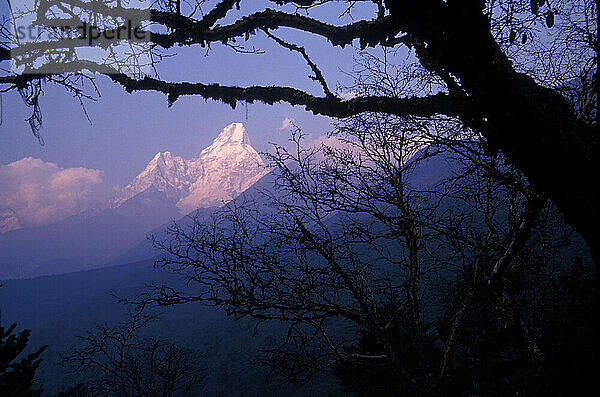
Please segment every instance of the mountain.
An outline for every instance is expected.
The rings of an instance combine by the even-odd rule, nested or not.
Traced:
[[[27,328],[32,330],[31,348],[49,344],[38,374],[47,390],[55,393],[72,385],[67,373],[57,364],[60,352],[67,350],[77,343],[76,335],[81,335],[97,324],[116,324],[123,320],[122,309],[111,296],[130,298],[143,291],[144,285],[170,285],[178,289],[187,284],[187,279],[154,268],[152,260],[132,261],[125,265],[33,279],[4,281],[0,293],[3,324],[18,323],[18,329]],[[226,317],[222,308],[197,304],[170,306],[159,321],[152,323],[151,334],[201,350],[206,375],[202,395],[211,396],[285,395],[290,397],[309,395],[336,395],[336,385],[331,378],[305,386],[268,384],[268,372],[257,365],[256,352],[272,347],[287,335],[285,324],[277,322],[261,324],[260,330],[255,322],[247,318],[236,321]],[[159,190],[160,184],[152,184],[119,206],[104,209],[116,217],[132,216],[127,222],[134,222],[136,216],[147,222],[146,226],[159,220],[153,218],[149,211],[160,201],[165,206],[162,211],[169,208],[178,212],[167,192]],[[410,177],[409,183],[415,187],[433,188],[445,177],[453,173],[459,166],[453,159],[441,157],[428,158]],[[261,213],[270,209],[261,192],[274,188],[276,175],[268,174],[234,200],[248,200],[261,206]],[[578,236],[576,245],[568,245],[573,251],[559,257],[572,258],[588,251]],[[130,255],[141,259],[154,257],[149,246],[140,245]],[[451,276],[434,269],[426,275],[432,286],[437,278]],[[199,209],[190,214],[200,217],[210,216],[212,209]],[[449,197],[440,210],[462,205]],[[332,229],[345,219],[332,217],[325,222]],[[424,306],[433,313],[440,301],[424,301]],[[136,212],[147,204],[148,212]],[[403,247],[399,245],[391,247],[400,253]],[[101,217],[93,220],[99,229]],[[179,222],[190,222],[191,217],[184,217]],[[205,288],[192,284],[191,288]],[[100,216],[101,211],[91,216]]]
[[[186,160],[167,151],[157,153],[146,167],[131,183],[124,187],[112,202],[113,207],[117,207],[132,197],[152,187],[165,194],[177,207],[182,214],[186,214],[198,208],[204,208],[221,205],[233,199],[257,181],[268,172],[263,161],[251,144],[245,128],[242,123],[234,123],[224,128],[212,144],[201,152],[197,158]]]
[[[113,258],[118,258],[145,240],[149,232],[166,223],[199,208],[218,206],[233,199],[251,186],[268,172],[261,158],[251,145],[247,132],[241,123],[234,123],[224,128],[210,146],[200,152],[199,156],[189,161],[168,152],[159,152],[132,182],[120,190],[114,199],[104,205],[65,219],[57,223],[39,227],[18,229],[18,219],[11,209],[0,209],[0,230],[5,231],[0,236],[0,279],[31,277],[93,268],[111,263],[116,264]]]
[[[183,228],[191,227],[194,222],[211,222],[211,216],[220,209],[225,208],[228,205],[233,205],[236,203],[251,202],[261,208],[261,210],[266,211],[265,205],[268,205],[263,192],[272,192],[276,177],[270,172],[264,176],[241,194],[231,202],[222,207],[218,207],[200,208],[179,219],[176,220],[177,225]],[[119,256],[113,258],[112,263],[130,263],[154,258],[161,255],[162,251],[153,247],[152,242],[146,239]],[[149,234],[153,236],[159,241],[163,241],[167,239],[167,225],[164,224],[152,230]]]

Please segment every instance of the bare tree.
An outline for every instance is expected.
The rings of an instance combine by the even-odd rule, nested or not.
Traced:
[[[80,345],[63,354],[62,364],[72,372],[80,377],[84,386],[80,392],[86,395],[137,396],[158,397],[195,395],[203,378],[199,355],[193,350],[153,337],[144,337],[141,332],[158,317],[145,313],[143,306],[129,307],[127,320],[118,326],[101,325],[79,337]]]
[[[456,119],[487,138],[494,151],[498,150],[527,176],[535,189],[548,195],[593,249],[597,249],[598,198],[585,173],[597,167],[596,105],[597,101],[597,2],[592,0],[566,1],[482,0],[391,0],[355,1],[273,0],[272,8],[248,11],[231,23],[219,24],[243,2],[236,0],[222,0],[208,10],[204,0],[188,5],[178,2],[158,2],[147,16],[116,1],[86,2],[79,0],[52,0],[38,3],[38,24],[49,27],[54,22],[80,22],[91,12],[94,18],[148,20],[155,28],[148,32],[152,50],[151,63],[155,66],[166,52],[176,47],[209,47],[220,43],[240,53],[257,52],[240,42],[263,33],[279,45],[297,53],[309,66],[311,77],[323,91],[323,97],[286,86],[258,86],[238,87],[206,82],[166,81],[160,78],[123,73],[117,63],[82,62],[73,58],[74,49],[87,44],[76,36],[44,43],[26,43],[9,48],[10,35],[3,29],[5,42],[1,48],[0,61],[14,57],[20,62],[34,64],[33,59],[51,54],[50,63],[36,69],[34,73],[0,77],[5,90],[16,88],[22,91],[28,105],[33,107],[32,127],[37,131],[40,119],[36,98],[40,81],[56,82],[48,65],[68,75],[83,70],[106,75],[130,92],[148,90],[166,93],[170,104],[183,95],[197,95],[235,106],[239,101],[272,103],[282,101],[301,106],[312,112],[341,118],[372,111],[398,116],[432,117],[441,115]],[[407,75],[415,87],[422,86],[421,76],[435,76],[437,83],[412,95],[405,92],[358,96],[346,101],[335,95],[319,66],[310,59],[308,51],[302,46],[282,40],[273,33],[282,27],[322,37],[331,46],[348,46],[357,40],[362,48],[376,46],[405,50],[411,55],[398,62],[418,65],[427,73]],[[358,16],[350,23],[337,26],[334,21],[312,17],[318,9],[336,4],[344,16],[352,15],[358,3],[365,4],[371,17]],[[78,89],[70,80],[58,81],[71,89]]]
[[[487,142],[449,118],[401,118],[379,113],[370,113],[354,117],[339,125],[334,134],[319,145],[306,145],[300,131],[295,132],[292,147],[277,146],[268,156],[274,173],[274,189],[233,201],[208,220],[198,220],[189,228],[172,225],[165,240],[154,241],[166,253],[159,266],[182,275],[193,291],[159,284],[144,300],[162,305],[195,302],[213,303],[235,316],[283,322],[289,326],[284,342],[268,355],[275,369],[290,380],[303,381],[319,370],[335,368],[383,368],[394,385],[382,389],[390,394],[401,392],[426,395],[451,391],[466,357],[471,343],[464,340],[473,315],[489,302],[490,308],[486,314],[499,319],[500,327],[510,327],[526,345],[520,352],[537,369],[544,359],[538,340],[518,298],[528,290],[514,287],[534,274],[548,270],[570,233],[568,226],[549,222],[556,214],[544,195],[536,191],[518,170],[487,149]]]

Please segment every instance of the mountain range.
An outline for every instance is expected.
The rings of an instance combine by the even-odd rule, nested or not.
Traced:
[[[203,157],[204,150],[197,159],[188,161],[161,154],[105,207],[81,215],[39,231],[37,235],[27,229],[17,230],[0,235],[0,255],[7,248],[28,256],[32,250],[39,250],[38,257],[58,257],[57,253],[80,249],[90,255],[103,249],[101,245],[116,247],[122,254],[111,262],[119,265],[68,273],[65,269],[53,272],[62,274],[19,280],[2,281],[0,296],[2,320],[6,323],[17,322],[19,327],[32,330],[31,347],[49,346],[37,373],[47,391],[54,394],[75,384],[59,363],[60,353],[71,350],[77,342],[76,335],[83,335],[96,324],[117,324],[125,319],[122,308],[113,296],[130,299],[147,290],[147,285],[168,285],[178,289],[204,287],[188,283],[188,279],[155,267],[153,258],[158,254],[144,238],[136,244],[127,239],[135,233],[143,234],[157,225],[153,230],[159,240],[166,237],[162,220],[168,212],[184,228],[192,222],[192,215],[201,219],[217,209],[213,207],[195,209],[189,216],[181,218],[180,200],[191,200],[194,182],[189,182],[191,173],[189,164]],[[148,331],[149,335],[164,337],[202,352],[205,374],[202,396],[246,396],[285,395],[290,397],[316,395],[342,395],[331,378],[321,378],[305,385],[280,385],[270,382],[269,372],[256,364],[265,357],[257,355],[289,336],[284,323],[259,323],[247,318],[228,318],[220,306],[196,304],[170,306]],[[455,173],[461,165],[451,157],[433,156],[423,161],[405,182],[422,191],[434,189],[446,177]],[[238,196],[231,205],[239,201],[260,205],[260,213],[271,210],[268,201],[264,201],[264,192],[273,188],[277,177],[276,173],[268,173]],[[203,164],[204,180],[236,180],[227,173],[236,174],[237,167],[211,170]],[[558,256],[572,259],[587,251],[583,241],[578,237]],[[233,133],[238,127],[219,137],[237,147],[238,152],[229,147],[230,153],[241,153],[245,138]],[[20,232],[30,239],[29,249],[8,246],[3,236],[17,236]],[[460,210],[466,204],[448,195],[437,209],[442,213],[450,209]],[[441,278],[449,277],[454,281],[455,274],[432,268],[423,281],[434,284]],[[220,196],[225,201],[236,194],[235,187],[244,183],[241,177],[237,184],[227,185],[210,197]],[[325,220],[326,226],[332,230],[346,218],[333,215]],[[423,300],[424,307],[433,312],[440,302]],[[401,253],[404,245],[391,242],[389,252]],[[369,227],[377,227],[365,214],[358,214],[357,221],[367,220]],[[28,274],[49,272],[50,266],[45,266]],[[472,225],[477,228],[484,220],[473,217]],[[91,245],[95,238],[98,242],[96,249]],[[211,203],[209,198],[197,203]],[[44,249],[55,250],[41,255]],[[222,146],[213,144],[211,151]],[[64,235],[72,237],[67,244]],[[256,175],[266,172],[259,168]],[[120,202],[128,194],[134,195]],[[230,164],[239,164],[232,158]],[[455,260],[449,251],[449,260]]]
[[[210,146],[201,151],[198,157],[188,160],[173,155],[167,151],[157,153],[141,173],[136,176],[133,181],[118,191],[112,199],[102,205],[67,218],[57,223],[38,227],[22,228],[14,212],[10,208],[0,209],[0,250],[0,279],[32,277],[47,274],[57,274],[97,267],[107,264],[144,240],[149,232],[158,227],[200,208],[218,207],[238,196],[269,172],[260,156],[252,146],[247,132],[242,123],[233,123],[223,129]]]

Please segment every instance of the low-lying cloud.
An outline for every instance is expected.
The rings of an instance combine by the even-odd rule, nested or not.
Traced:
[[[13,211],[22,226],[37,226],[55,222],[80,212],[93,206],[105,199],[108,191],[103,179],[103,171],[84,168],[61,168],[57,164],[28,157],[0,167],[0,209],[9,209]]]

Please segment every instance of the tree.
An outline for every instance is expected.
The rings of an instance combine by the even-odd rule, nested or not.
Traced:
[[[83,381],[82,392],[87,396],[145,396],[149,397],[160,396],[187,396],[196,394],[203,378],[199,355],[194,351],[155,337],[144,337],[141,333],[157,317],[146,313],[143,306],[128,308],[128,320],[117,326],[100,325],[79,338],[81,345],[63,354],[62,364],[73,373],[79,375]]]
[[[189,228],[172,225],[166,239],[154,241],[166,253],[158,265],[180,274],[193,288],[187,291],[160,284],[141,300],[162,305],[201,302],[217,305],[236,317],[248,316],[261,321],[282,322],[288,326],[283,342],[267,355],[274,369],[288,380],[304,381],[316,372],[333,368],[343,385],[364,395],[383,394],[436,395],[465,393],[511,393],[535,387],[539,378],[528,375],[560,371],[546,360],[547,316],[541,322],[535,315],[543,281],[557,277],[555,266],[564,271],[559,254],[569,239],[570,232],[544,194],[539,193],[514,166],[506,165],[501,155],[488,151],[486,141],[450,118],[412,118],[366,112],[339,124],[335,134],[319,146],[305,145],[301,132],[296,132],[293,148],[279,146],[269,155],[275,186],[252,196],[242,196],[207,219],[199,219]]]
[[[34,386],[35,378],[35,373],[42,360],[40,357],[46,347],[45,346],[20,358],[26,348],[29,341],[30,331],[24,330],[15,335],[14,332],[17,324],[13,324],[6,329],[0,325],[0,391],[2,395],[9,396],[40,396],[43,388]]]
[[[156,27],[148,36],[152,50],[151,63],[156,64],[165,50],[177,47],[209,47],[219,42],[239,52],[248,52],[239,42],[255,34],[265,34],[278,44],[297,53],[305,60],[324,93],[321,97],[295,88],[279,86],[236,87],[201,82],[167,81],[134,73],[124,74],[119,63],[84,62],[74,57],[74,50],[87,42],[72,37],[47,43],[27,43],[8,49],[8,42],[1,47],[0,60],[8,60],[11,55],[24,65],[35,65],[35,60],[44,59],[49,62],[24,74],[2,76],[0,80],[8,89],[19,89],[28,105],[34,108],[30,122],[35,133],[41,121],[37,100],[41,80],[61,84],[79,97],[85,97],[81,69],[106,75],[130,92],[148,90],[166,93],[170,104],[185,95],[196,95],[234,105],[239,101],[272,103],[282,101],[301,106],[315,113],[341,118],[372,111],[398,116],[431,117],[442,115],[459,120],[465,127],[479,132],[486,138],[493,151],[499,151],[526,175],[535,189],[548,195],[597,254],[598,247],[596,228],[599,218],[596,204],[600,199],[586,176],[587,171],[598,168],[596,121],[597,87],[597,1],[493,0],[372,0],[372,15],[343,26],[310,16],[314,11],[333,2],[308,0],[272,0],[273,7],[246,13],[232,23],[218,24],[243,3],[238,0],[222,0],[208,10],[202,10],[204,2],[199,0],[185,10],[179,2],[157,2],[150,14],[123,7],[119,0],[87,3],[80,0],[51,0],[40,2],[37,10],[38,24],[49,26],[72,25],[83,21],[90,11],[95,19],[148,20]],[[345,101],[332,92],[323,74],[302,46],[284,41],[272,33],[282,27],[320,36],[332,46],[347,46],[358,40],[361,47],[408,48],[413,56],[404,59],[420,68],[422,73],[409,75],[410,90],[371,95],[366,93]],[[348,14],[359,1],[338,2]],[[435,83],[424,86],[422,76]],[[5,42],[11,40],[4,29]],[[113,34],[113,27],[104,32]]]

